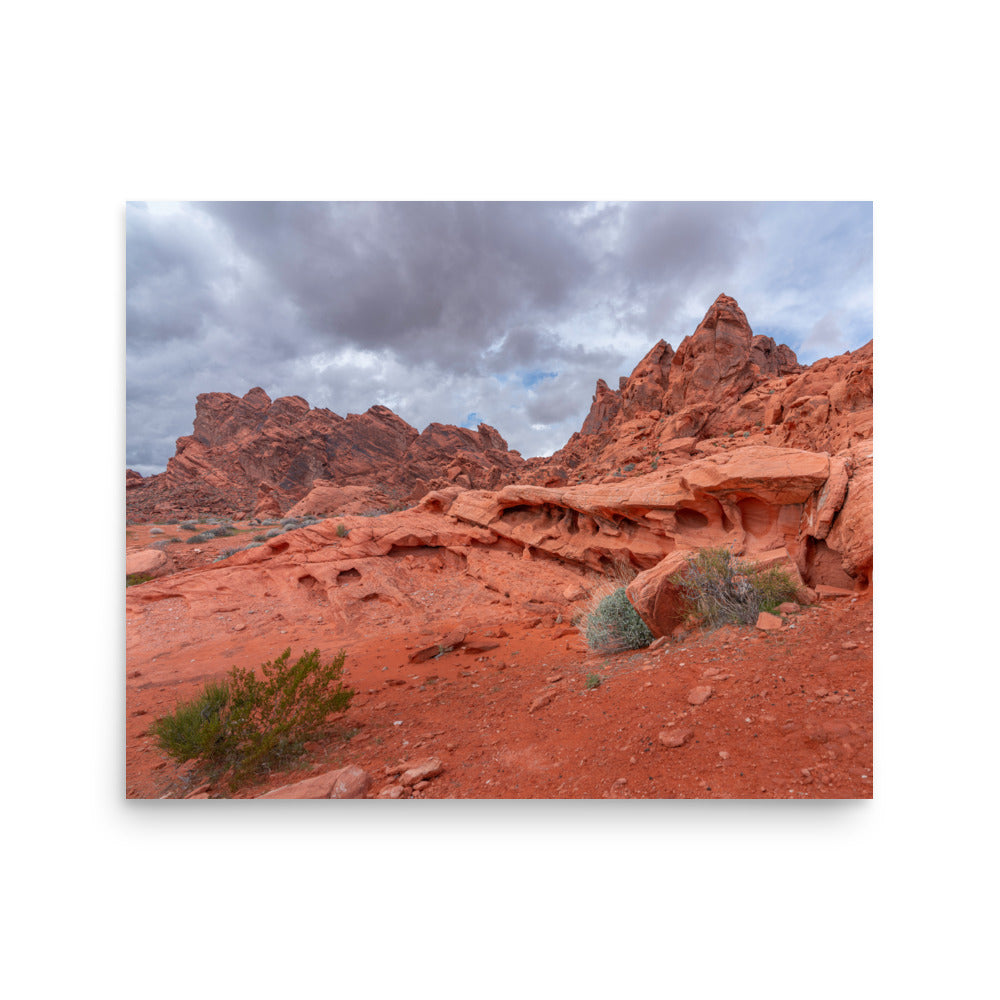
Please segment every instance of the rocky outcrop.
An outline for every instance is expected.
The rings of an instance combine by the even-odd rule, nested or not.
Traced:
[[[262,602],[276,613],[305,606],[319,609],[335,633],[373,632],[405,619],[431,623],[450,594],[476,592],[476,607],[457,612],[459,630],[465,621],[505,620],[514,615],[567,615],[621,566],[641,571],[629,594],[662,635],[670,629],[669,599],[651,584],[672,574],[674,563],[705,546],[729,545],[735,554],[786,565],[809,586],[864,586],[870,579],[870,549],[855,539],[865,534],[865,486],[840,488],[841,466],[828,456],[796,449],[755,446],[689,461],[683,468],[647,474],[619,484],[550,488],[518,484],[491,491],[451,489],[432,492],[415,508],[374,517],[344,515],[282,534],[219,562],[129,589],[127,604],[182,598],[194,614],[208,619],[229,602]],[[439,628],[409,651],[417,659],[468,646],[468,636]]]
[[[323,595],[348,623],[377,608],[415,609],[419,570],[460,572],[482,584],[484,600],[561,607],[592,592],[599,579],[623,564],[641,573],[665,572],[665,559],[708,546],[729,545],[736,554],[786,561],[805,586],[849,589],[869,587],[872,573],[872,345],[803,369],[789,349],[754,334],[734,299],[720,295],[694,333],[675,352],[660,340],[615,391],[600,381],[584,427],[552,459],[523,461],[491,426],[473,430],[433,423],[420,434],[384,406],[345,419],[291,396],[273,402],[258,388],[239,398],[218,393],[200,397],[193,435],[182,440],[164,475],[127,480],[129,508],[152,504],[161,513],[172,504],[217,503],[273,516],[276,510],[338,518],[270,541],[227,560],[216,573],[251,571],[238,587],[282,586]],[[631,588],[636,600],[651,607],[651,620],[667,621],[649,578]],[[153,599],[165,580],[143,588]]]
[[[263,389],[253,388],[241,398],[224,392],[199,395],[192,435],[181,437],[164,473],[143,479],[134,473],[126,476],[128,514],[131,520],[252,511],[258,517],[276,517],[303,499],[319,480],[341,487],[359,486],[372,491],[375,505],[384,508],[417,500],[430,490],[454,483],[469,488],[493,488],[513,478],[524,462],[493,427],[481,423],[477,431],[434,423],[420,433],[385,406],[372,406],[363,414],[351,414],[344,418],[325,408],[312,408],[299,396],[283,397],[272,402]]]
[[[872,436],[873,372],[871,343],[853,353],[822,360],[807,368],[799,364],[792,350],[769,337],[753,334],[745,315],[733,298],[721,294],[693,333],[674,351],[663,341],[658,342],[615,391],[599,380],[590,412],[579,432],[549,458],[528,460],[519,480],[549,486],[587,482],[606,482],[685,462],[696,445],[704,453],[745,443],[786,446],[834,454]]]

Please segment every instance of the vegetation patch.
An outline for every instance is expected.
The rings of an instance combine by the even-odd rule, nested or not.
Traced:
[[[647,647],[653,640],[652,634],[628,599],[625,588],[636,576],[636,569],[624,561],[618,561],[612,567],[609,579],[595,589],[584,611],[573,616],[571,622],[578,630],[589,648],[598,652],[615,653]]]
[[[625,587],[621,585],[611,593],[600,599],[585,620],[585,638],[589,648],[602,652],[618,652],[646,647],[653,641],[652,634],[628,599]]]
[[[216,538],[231,537],[239,533],[236,529],[230,526],[219,526],[191,536],[185,542],[189,544],[208,542]]]
[[[149,574],[137,573],[135,574],[130,574],[126,576],[126,586],[131,586],[148,582],[153,579],[153,576]]]
[[[797,584],[788,573],[776,567],[764,569],[751,560],[738,559],[729,547],[703,549],[688,559],[687,567],[670,580],[682,590],[687,619],[699,621],[711,629],[727,624],[754,625],[762,611],[773,613],[781,603],[796,600]]]
[[[247,780],[285,768],[304,752],[306,742],[316,737],[327,726],[330,715],[346,711],[355,692],[341,683],[345,654],[343,650],[327,664],[322,663],[318,649],[303,654],[296,662],[290,663],[291,648],[261,666],[262,679],[251,670],[233,667],[224,680],[207,684],[197,698],[179,705],[172,714],[158,719],[151,728],[161,748],[180,763],[194,759],[213,781],[226,777],[232,790]]]

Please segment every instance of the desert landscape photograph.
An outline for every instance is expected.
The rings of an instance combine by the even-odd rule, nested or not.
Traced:
[[[994,681],[988,506],[970,501],[969,480],[986,480],[997,338],[987,302],[996,278],[996,187],[989,127],[998,66],[980,10],[960,3],[954,18],[874,6],[575,4],[306,4],[20,7],[7,16],[8,139],[6,491],[7,605],[15,643],[4,675],[11,925],[6,976],[13,994],[61,998],[92,982],[108,997],[347,995],[410,998],[978,996],[989,991],[993,860],[988,786]]]
[[[126,205],[125,796],[130,799],[869,799],[873,798],[873,211],[871,202],[145,202]]]

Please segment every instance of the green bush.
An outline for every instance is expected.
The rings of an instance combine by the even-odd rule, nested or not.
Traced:
[[[152,575],[148,574],[137,573],[135,574],[130,574],[126,576],[126,586],[136,585],[147,582],[153,579]]]
[[[602,679],[600,675],[595,673],[591,673],[586,677],[585,684],[586,690],[591,690],[600,686],[602,682]]]
[[[348,536],[348,530],[343,523],[338,523],[336,531],[337,536],[342,538]]]
[[[621,586],[599,601],[586,619],[585,639],[589,647],[602,652],[618,652],[629,649],[639,649],[649,645],[653,639],[652,634],[627,598],[625,587]]]
[[[794,600],[797,593],[796,583],[787,572],[775,567],[764,569],[752,561],[737,559],[730,548],[702,549],[689,559],[686,569],[672,577],[670,581],[682,589],[687,617],[703,621],[710,629],[726,624],[755,624],[761,611],[774,612],[781,603]]]
[[[197,699],[180,704],[172,714],[156,720],[152,728],[161,748],[180,762],[196,759],[214,780],[228,774],[231,788],[256,775],[286,766],[304,751],[305,742],[315,737],[324,727],[330,715],[346,710],[355,692],[341,683],[345,654],[343,650],[330,662],[322,665],[318,648],[290,663],[290,647],[277,658],[262,665],[262,680],[252,670],[233,667],[224,681],[207,684]]]

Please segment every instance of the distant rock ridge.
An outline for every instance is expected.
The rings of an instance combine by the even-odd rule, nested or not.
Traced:
[[[384,509],[416,501],[429,491],[451,485],[488,490],[510,480],[524,462],[495,429],[484,423],[475,430],[433,423],[420,433],[386,406],[374,405],[363,414],[350,414],[345,418],[325,408],[311,408],[306,400],[294,395],[273,400],[257,386],[241,397],[226,393],[199,394],[192,434],[178,439],[176,452],[163,473],[143,479],[129,469],[126,478],[128,515],[132,518],[187,516],[199,513],[277,516],[305,498],[317,482],[339,486],[365,486],[369,492],[369,507]]]
[[[129,469],[126,474],[126,507],[131,520],[212,514],[275,517],[287,512],[324,514],[392,509],[413,504],[432,491],[447,488],[494,490],[513,483],[553,487],[605,482],[683,464],[720,448],[765,444],[836,455],[872,439],[873,345],[802,367],[791,349],[753,331],[735,299],[722,293],[676,350],[660,339],[615,390],[599,379],[588,416],[564,447],[550,457],[524,460],[492,426],[480,424],[477,431],[433,422],[421,433],[381,404],[345,418],[294,395],[273,400],[256,386],[241,397],[222,392],[198,395],[192,435],[181,437],[164,473],[144,478]]]

